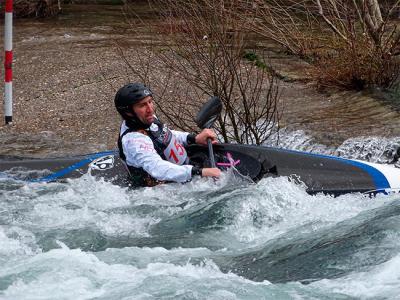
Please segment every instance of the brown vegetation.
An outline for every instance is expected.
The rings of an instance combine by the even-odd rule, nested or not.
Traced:
[[[273,40],[285,47],[288,51],[308,60],[315,68],[315,77],[320,86],[339,86],[354,89],[362,89],[370,86],[391,87],[398,80],[400,65],[400,31],[398,19],[400,1],[378,2],[378,0],[312,0],[303,2],[288,0],[267,0],[254,2],[248,9],[252,9],[254,16],[252,27],[256,33]],[[243,5],[247,5],[248,1],[242,1]]]
[[[54,15],[58,13],[61,9],[61,0],[14,0],[13,2],[14,15],[17,17],[45,17]]]

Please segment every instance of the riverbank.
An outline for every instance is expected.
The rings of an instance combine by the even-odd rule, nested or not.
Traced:
[[[113,106],[113,100],[116,90],[127,81],[138,79],[129,77],[126,67],[116,50],[116,41],[125,40],[130,27],[126,23],[120,6],[68,5],[63,8],[64,13],[56,18],[45,20],[16,20],[14,32],[14,125],[8,126],[0,125],[0,155],[51,156],[98,151],[115,148],[120,120]],[[366,94],[349,92],[318,93],[308,79],[308,65],[274,49],[270,49],[270,60],[273,66],[284,78],[281,82],[281,100],[284,110],[282,118],[282,126],[292,129],[301,129],[312,134],[318,143],[338,145],[346,139],[363,135],[370,135],[390,137],[400,136],[400,114],[392,106]],[[3,121],[3,103],[0,103],[0,116]],[[130,56],[130,63],[135,66],[135,56]],[[129,39],[134,42],[135,36],[129,31]],[[162,76],[155,70],[153,76]]]

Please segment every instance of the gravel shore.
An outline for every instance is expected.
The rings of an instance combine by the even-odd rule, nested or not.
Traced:
[[[125,65],[116,50],[115,40],[125,39],[127,35],[120,8],[113,6],[102,8],[103,12],[102,19],[88,17],[84,22],[79,18],[51,20],[16,20],[14,31],[14,110],[12,126],[0,125],[0,155],[51,156],[92,152],[115,148],[120,119],[113,106],[113,100],[116,90],[129,80],[138,80],[128,76]],[[272,55],[270,61],[278,71],[285,75],[286,80],[281,82],[284,113],[282,120],[283,126],[313,131],[318,138],[338,143],[349,137],[366,134],[388,136],[400,136],[400,115],[389,106],[358,93],[319,94],[303,82],[307,77],[307,70],[305,64],[295,60]],[[87,6],[78,6],[84,12],[90,12],[91,8]],[[0,117],[3,121],[3,101],[0,105]],[[135,66],[135,56],[131,56],[130,63]],[[153,77],[162,76],[155,71]]]
[[[123,72],[124,68],[115,51],[113,40],[116,36],[112,27],[102,26],[87,28],[79,26],[73,27],[56,26],[52,23],[36,20],[17,20],[14,29],[13,96],[13,126],[0,126],[0,136],[1,154],[24,155],[41,155],[90,152],[114,148],[120,120],[113,106],[113,100],[116,89],[128,80]],[[3,101],[0,106],[0,116],[3,121]]]

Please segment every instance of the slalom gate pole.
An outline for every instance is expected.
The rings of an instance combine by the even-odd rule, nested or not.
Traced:
[[[5,88],[4,108],[5,124],[8,124],[12,122],[12,63],[13,57],[12,46],[13,12],[13,0],[5,0],[5,31],[4,42],[5,58],[4,62],[5,72]]]

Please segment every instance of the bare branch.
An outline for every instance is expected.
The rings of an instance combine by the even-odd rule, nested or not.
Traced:
[[[337,35],[341,37],[344,41],[348,42],[348,38],[343,34],[338,29],[325,15],[321,4],[320,1],[321,0],[316,0],[317,6],[318,4],[319,12],[319,13],[324,20]],[[337,10],[336,7],[335,10]]]

